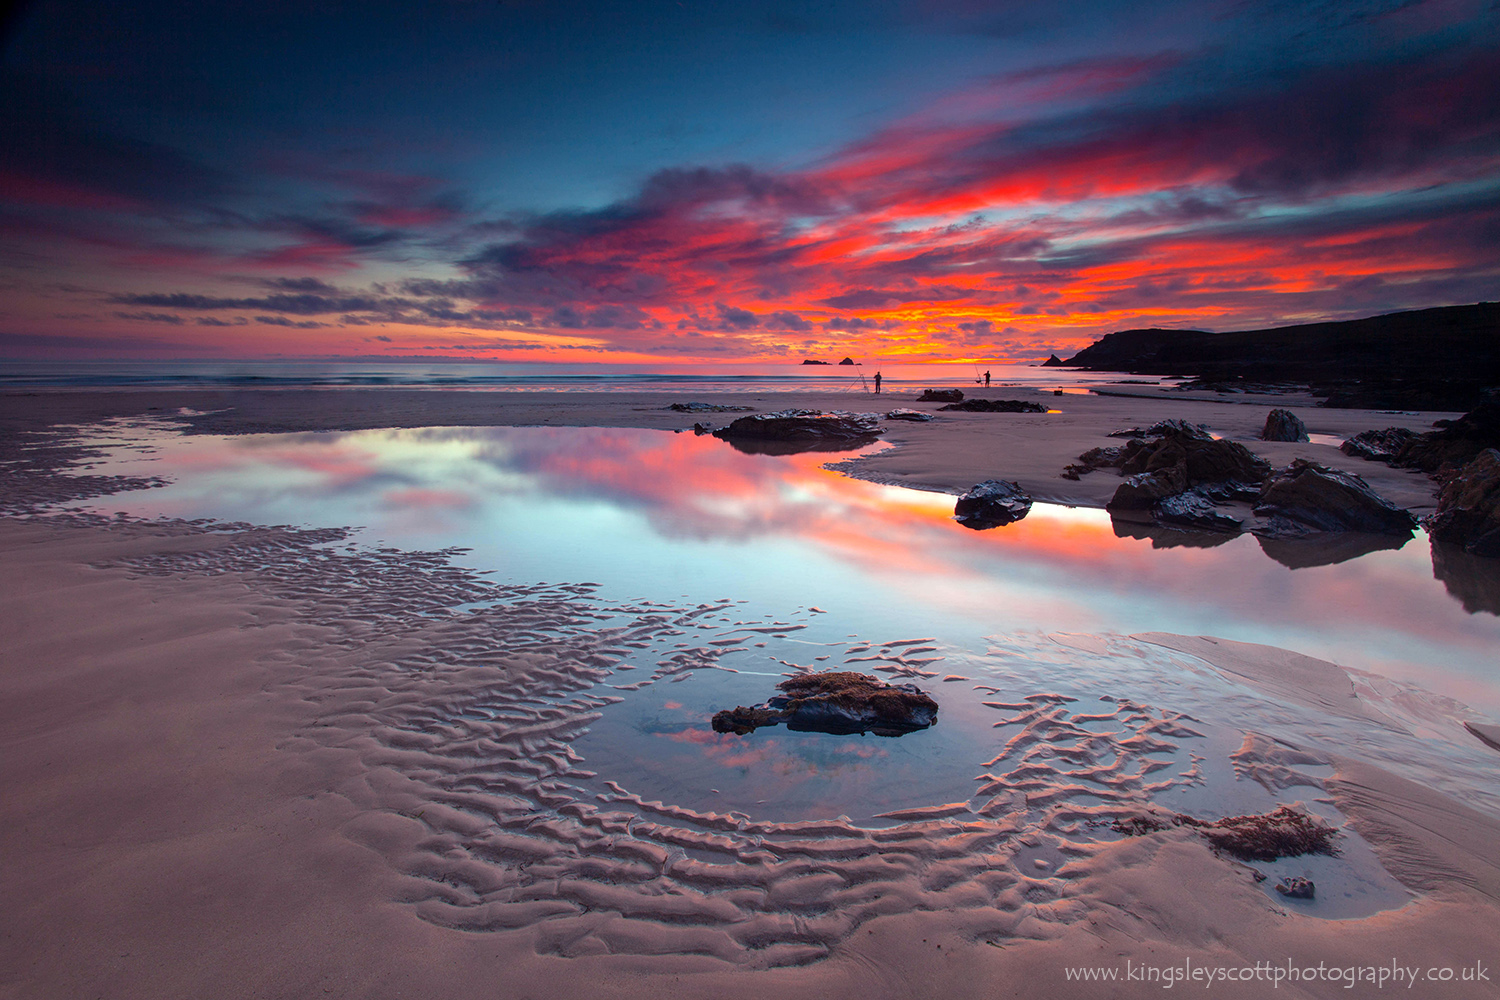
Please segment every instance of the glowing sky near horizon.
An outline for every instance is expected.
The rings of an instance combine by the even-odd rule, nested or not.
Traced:
[[[1500,271],[1500,9],[1488,0],[1386,0],[1037,3],[887,0],[823,4],[662,2],[217,3],[36,0],[5,26],[0,101],[0,357],[411,357],[640,363],[866,359],[1028,361],[1073,352],[1110,330],[1146,326],[1242,329],[1494,299]]]

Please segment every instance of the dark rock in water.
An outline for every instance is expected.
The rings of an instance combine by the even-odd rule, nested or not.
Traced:
[[[838,361],[838,365],[845,366],[852,366],[856,364],[850,357],[846,357],[839,362]]]
[[[1319,532],[1308,534],[1297,534],[1301,530],[1289,522],[1284,525],[1270,527],[1268,538],[1266,530],[1257,529],[1258,541],[1264,553],[1275,561],[1293,570],[1338,564],[1378,551],[1398,550],[1410,541],[1410,536],[1356,532]]]
[[[692,428],[696,436],[701,436],[713,433],[715,429],[712,425],[696,421]]]
[[[1492,448],[1484,451],[1452,476],[1439,492],[1436,512],[1426,520],[1426,529],[1435,540],[1460,546],[1471,555],[1500,558],[1500,452]]]
[[[1406,446],[1418,439],[1420,435],[1410,429],[1399,427],[1392,427],[1382,430],[1370,430],[1361,432],[1346,440],[1340,446],[1340,450],[1347,455],[1373,461],[1392,462]]]
[[[1128,477],[1117,489],[1105,508],[1115,515],[1138,520],[1152,520],[1152,510],[1160,500],[1181,492],[1187,488],[1186,478],[1180,468],[1175,467],[1150,473],[1143,473]]]
[[[875,436],[881,432],[879,414],[801,409],[790,409],[738,418],[715,434],[723,439],[748,438],[785,441],[826,440],[847,441]]]
[[[1284,442],[1308,442],[1309,436],[1305,424],[1291,411],[1277,408],[1269,411],[1261,436],[1263,441]]]
[[[888,412],[884,417],[888,420],[900,420],[918,422],[926,422],[935,419],[932,414],[922,411],[906,408],[899,408]]]
[[[923,391],[916,400],[920,402],[961,402],[964,398],[964,393],[958,389],[929,389]]]
[[[1275,887],[1277,892],[1290,898],[1311,899],[1315,898],[1315,886],[1312,880],[1297,876],[1289,876],[1277,882]]]
[[[831,363],[821,360],[805,359],[801,364],[805,366],[810,365],[827,366]]]
[[[1241,520],[1219,512],[1210,501],[1194,491],[1188,491],[1158,500],[1152,510],[1155,520],[1161,524],[1225,532],[1239,532],[1244,524]]]
[[[1460,602],[1465,611],[1471,614],[1484,612],[1500,616],[1500,560],[1468,554],[1459,546],[1435,540],[1430,544],[1434,578],[1443,584],[1449,595]]]
[[[1273,537],[1302,534],[1312,531],[1358,531],[1409,536],[1417,521],[1412,514],[1376,495],[1360,477],[1298,458],[1268,483],[1255,510],[1258,516],[1273,519],[1272,523],[1257,529]]]
[[[1041,367],[1060,367],[1065,366],[1063,362],[1056,354],[1052,354],[1046,361],[1041,364]]]
[[[955,507],[955,517],[962,525],[979,530],[1001,526],[1025,518],[1032,505],[1032,498],[1023,491],[1017,483],[993,480],[989,480],[976,485],[957,500]]]
[[[1237,442],[1190,436],[1173,432],[1153,441],[1131,442],[1125,446],[1121,468],[1124,475],[1155,471],[1174,466],[1181,467],[1188,486],[1221,482],[1261,483],[1271,472],[1270,464]]]
[[[936,721],[939,705],[913,684],[892,685],[853,670],[800,675],[778,683],[781,693],[763,705],[720,711],[711,718],[714,731],[749,734],[759,727],[785,723],[789,729],[844,734],[868,732],[885,736],[898,736],[932,726]]]
[[[698,413],[705,412],[752,412],[755,407],[712,404],[701,402],[679,402],[668,405],[667,409],[678,412]]]
[[[985,412],[1026,413],[1046,413],[1047,407],[1030,401],[1009,400],[970,399],[939,407],[943,411]]]
[[[1392,463],[1404,467],[1417,468],[1430,474],[1466,465],[1486,449],[1500,448],[1500,399],[1487,401],[1441,429],[1424,434],[1401,449]]]

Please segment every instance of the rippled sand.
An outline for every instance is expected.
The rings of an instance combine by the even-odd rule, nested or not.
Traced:
[[[633,696],[713,670],[758,636],[793,635],[810,617],[726,622],[735,604],[604,600],[586,581],[502,586],[453,563],[454,552],[414,553],[349,545],[345,530],[34,514],[42,504],[137,484],[52,479],[43,468],[11,478],[0,535],[6,665],[0,680],[5,745],[3,970],[0,989],[13,996],[578,996],[593,995],[1068,996],[1156,994],[1160,983],[1088,987],[1066,980],[1065,967],[1179,963],[1469,966],[1494,954],[1500,889],[1493,801],[1465,805],[1431,782],[1397,778],[1403,752],[1455,706],[1284,651],[1177,636],[1005,636],[963,662],[912,636],[858,635],[833,652],[838,662],[935,685],[950,719],[965,712],[993,735],[974,744],[972,796],[932,802],[914,787],[910,805],[867,818],[766,819],[749,810],[651,796],[625,762],[578,753],[584,731]],[[1172,804],[1221,803],[1235,777],[1267,796],[1312,800],[1346,818],[1345,856],[1325,869],[1367,896],[1365,912],[1334,920],[1280,899],[1187,828],[1125,838],[1110,823]],[[1484,987],[1460,981],[1422,985],[1423,996],[1486,996]],[[1494,751],[1476,742],[1454,766],[1478,774]],[[1126,676],[1145,675],[1158,697],[1122,694]],[[1229,996],[1265,996],[1266,984],[1215,984]],[[1111,680],[1085,700],[1069,676]],[[1259,734],[1301,725],[1305,741]],[[784,659],[788,671],[824,665]],[[1325,982],[1301,995],[1333,995]]]

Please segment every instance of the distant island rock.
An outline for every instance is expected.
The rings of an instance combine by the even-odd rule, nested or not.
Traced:
[[[805,359],[800,363],[805,366],[810,365],[816,365],[827,366],[832,364],[823,360]]]
[[[1065,363],[1055,354],[1051,354],[1046,361],[1041,364],[1041,367],[1063,367]]]
[[[846,357],[839,362],[838,361],[838,365],[845,366],[852,366],[856,364],[850,357]]]

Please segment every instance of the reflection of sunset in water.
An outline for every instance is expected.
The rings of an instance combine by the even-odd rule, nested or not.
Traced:
[[[984,635],[1018,631],[1120,632],[1167,631],[1268,643],[1419,683],[1483,706],[1500,706],[1490,666],[1500,642],[1500,619],[1488,612],[1470,613],[1435,580],[1428,542],[1421,534],[1403,547],[1294,571],[1269,556],[1247,535],[1210,547],[1162,547],[1148,538],[1119,537],[1106,512],[1037,504],[1022,522],[978,533],[952,521],[953,497],[867,483],[824,469],[830,454],[747,455],[707,435],[606,428],[430,428],[415,430],[223,438],[152,435],[156,462],[127,451],[101,471],[167,474],[174,486],[109,498],[109,510],[270,523],[354,524],[401,547],[467,547],[465,559],[515,579],[589,580],[625,594],[682,593],[825,608],[854,630],[872,625],[974,644]]]

